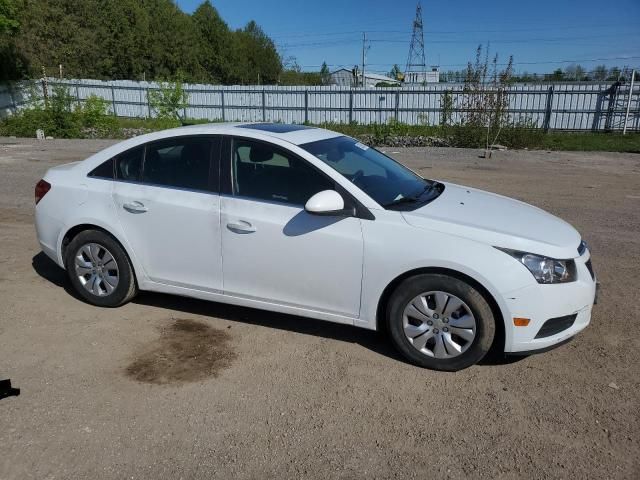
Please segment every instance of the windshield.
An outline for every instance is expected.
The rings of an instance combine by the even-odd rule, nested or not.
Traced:
[[[330,166],[357,186],[382,206],[389,208],[402,205],[408,206],[412,203],[416,206],[434,198],[434,191],[440,189],[433,188],[439,184],[420,177],[399,163],[373,148],[367,146],[349,137],[341,136],[300,145],[300,146]]]

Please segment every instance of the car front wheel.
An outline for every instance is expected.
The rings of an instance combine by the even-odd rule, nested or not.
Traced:
[[[470,366],[481,360],[490,349],[495,333],[495,320],[490,306],[482,294],[471,285],[457,278],[440,274],[427,274],[411,277],[401,283],[391,296],[387,310],[387,327],[396,348],[411,362],[419,366],[437,370],[456,371]]]
[[[117,307],[129,301],[137,292],[136,282],[130,261],[120,244],[108,234],[95,230],[88,230],[80,233],[72,239],[66,249],[65,265],[69,278],[77,293],[88,302],[94,305],[105,307]]]

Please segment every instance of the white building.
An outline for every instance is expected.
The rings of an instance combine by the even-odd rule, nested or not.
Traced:
[[[355,87],[363,85],[361,81],[362,77],[361,72],[357,72],[357,80],[352,71],[347,69],[341,69],[331,73],[330,84],[347,87]],[[397,80],[384,75],[366,72],[365,73],[365,87],[374,87],[381,83],[400,85],[400,81]]]
[[[420,85],[427,83],[439,83],[439,70],[436,68],[434,68],[430,71],[406,72],[404,80],[405,84]]]

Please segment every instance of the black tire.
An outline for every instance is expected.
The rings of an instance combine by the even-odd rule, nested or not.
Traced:
[[[402,282],[392,294],[387,305],[386,326],[393,344],[397,349],[407,360],[416,365],[434,370],[455,371],[463,369],[475,364],[483,358],[490,349],[493,342],[496,330],[495,320],[490,306],[482,294],[472,286],[461,280],[444,274],[425,274],[411,277]],[[417,297],[423,293],[437,291],[453,295],[464,302],[475,318],[475,337],[464,345],[466,349],[456,356],[448,358],[436,358],[420,351],[415,347],[404,332],[403,319],[405,308]]]
[[[120,244],[113,237],[106,233],[98,230],[85,230],[76,235],[67,246],[65,253],[65,267],[70,280],[77,294],[89,303],[101,307],[118,307],[130,301],[137,293],[137,284],[131,263],[126,253]],[[76,256],[81,248],[88,244],[96,244],[109,252],[117,265],[117,284],[111,292],[100,295],[96,295],[83,286],[76,269]],[[99,290],[107,291],[105,287]],[[85,278],[90,277],[90,273]]]

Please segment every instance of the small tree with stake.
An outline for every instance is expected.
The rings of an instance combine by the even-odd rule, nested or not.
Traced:
[[[184,121],[181,111],[188,106],[188,94],[184,89],[183,81],[181,75],[174,81],[163,81],[159,82],[159,90],[154,90],[149,92],[149,99],[151,106],[157,113],[158,118],[169,120],[177,120]]]
[[[468,64],[465,76],[463,95],[463,115],[462,122],[465,127],[475,135],[484,137],[485,153],[485,158],[491,158],[491,149],[496,143],[503,128],[509,121],[508,107],[509,103],[508,87],[513,75],[513,57],[509,56],[509,61],[503,70],[498,70],[498,55],[493,56],[493,61],[489,61],[489,47],[485,49],[483,57],[483,48],[481,44],[477,49],[475,62]]]

